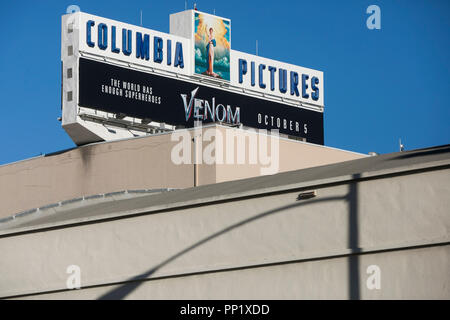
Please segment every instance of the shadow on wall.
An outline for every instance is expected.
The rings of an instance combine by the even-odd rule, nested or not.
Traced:
[[[360,300],[360,266],[359,255],[360,251],[359,244],[358,212],[358,189],[357,182],[360,177],[360,174],[353,174],[353,180],[349,186],[349,191],[347,197],[349,214],[348,215],[348,247],[351,251],[348,262],[349,295],[349,299],[356,300]]]
[[[348,220],[349,226],[348,245],[352,252],[349,257],[348,275],[349,283],[349,299],[360,299],[359,267],[359,258],[358,254],[360,250],[358,246],[358,198],[357,181],[353,181],[350,185],[348,195],[339,197],[328,197],[320,199],[303,202],[298,202],[263,212],[247,219],[241,221],[219,231],[187,247],[181,251],[158,264],[144,273],[127,280],[120,286],[108,292],[99,298],[101,300],[116,300],[126,298],[129,294],[135,290],[154,273],[179,257],[189,252],[211,240],[220,236],[232,230],[252,222],[270,215],[282,212],[289,209],[308,205],[312,203],[346,200],[348,203],[349,211]],[[361,177],[357,174],[353,176],[355,180]]]

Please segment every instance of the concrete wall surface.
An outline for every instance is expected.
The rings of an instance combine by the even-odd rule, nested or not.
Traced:
[[[189,141],[190,151],[190,160],[185,163],[177,164],[172,161],[172,151],[182,142],[182,138],[172,139],[171,133],[166,133],[138,138],[92,144],[61,152],[0,166],[0,219],[24,211],[76,198],[125,190],[171,188],[180,189],[194,186],[194,144]],[[356,159],[365,157],[361,154],[280,138],[279,147],[277,172],[281,172]],[[230,164],[198,164],[195,185],[201,185],[259,176],[261,175],[261,163],[251,164],[248,155],[249,146],[248,141],[244,148],[246,159],[243,163],[237,163],[237,155],[235,162]],[[214,136],[219,134],[225,138],[228,131],[242,137],[259,135],[240,129],[235,129],[218,125],[199,129],[200,138],[208,130],[212,131]],[[214,139],[197,147],[197,153],[203,154],[202,150],[206,149]],[[194,137],[193,130],[181,130],[190,136]],[[272,149],[268,145],[268,155],[272,156]],[[224,157],[226,157],[226,146],[224,146]]]
[[[216,198],[205,199],[200,203],[156,210],[149,208],[140,214],[86,223],[82,221],[59,225],[0,232],[0,298],[125,299],[141,298],[156,299],[389,299],[422,298],[450,299],[450,197],[450,170],[448,165],[381,175],[374,174],[369,178],[355,176],[338,183],[312,182],[301,190],[288,190],[220,201]],[[81,290],[67,290],[67,267],[76,264],[81,270]],[[375,273],[379,277],[380,289],[369,289],[366,282]],[[299,192],[315,189],[317,196],[307,200],[298,200]],[[173,191],[172,197],[181,196],[188,190]],[[375,266],[379,272],[367,273],[369,266]]]

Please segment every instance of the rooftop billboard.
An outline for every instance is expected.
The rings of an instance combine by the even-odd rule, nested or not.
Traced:
[[[231,46],[231,20],[193,10],[187,10],[170,16],[170,33],[165,33],[80,12],[62,16],[62,43],[61,52],[63,68],[62,101],[63,112],[62,125],[67,130],[77,124],[91,131],[99,131],[79,117],[81,108],[88,108],[135,118],[149,118],[157,122],[189,127],[194,119],[206,122],[210,121],[242,125],[255,128],[278,129],[282,133],[303,138],[309,142],[323,144],[323,72],[233,50]],[[83,142],[91,140],[84,135]]]

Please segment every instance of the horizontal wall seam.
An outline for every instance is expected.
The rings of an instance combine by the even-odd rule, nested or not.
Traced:
[[[139,278],[139,276],[129,279],[90,284],[82,287],[79,290],[120,285],[137,282],[143,282],[199,275],[215,273],[236,271],[240,270],[253,269],[281,265],[333,259],[353,256],[373,254],[427,248],[450,245],[450,238],[446,238],[425,243],[418,243],[420,242],[405,244],[402,246],[392,246],[349,249],[337,250],[333,253],[311,255],[306,257],[288,260],[254,264],[249,264],[233,267],[219,268],[206,270],[202,270],[194,272],[187,272],[145,277]],[[6,294],[0,297],[0,299],[7,299],[34,296],[55,293],[60,293],[75,290],[73,289],[61,288],[59,289],[53,289],[39,292],[15,293]]]

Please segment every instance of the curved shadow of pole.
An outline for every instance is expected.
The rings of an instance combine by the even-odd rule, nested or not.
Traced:
[[[155,272],[179,257],[200,246],[207,242],[212,240],[232,230],[267,216],[290,209],[314,203],[341,200],[347,200],[349,196],[341,196],[337,197],[331,197],[303,202],[297,202],[277,208],[269,210],[231,225],[198,241],[160,263],[146,272],[125,281],[125,283],[119,287],[110,291],[99,297],[100,300],[119,299],[124,299],[129,294],[140,286],[144,280],[146,280]]]

